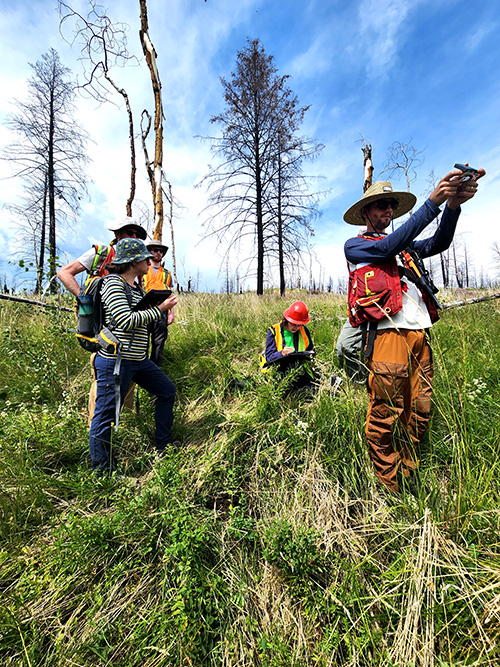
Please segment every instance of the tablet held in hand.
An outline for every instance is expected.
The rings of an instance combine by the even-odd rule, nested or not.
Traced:
[[[146,293],[146,295],[133,307],[132,311],[138,311],[147,309],[151,307],[159,305],[161,303],[171,296],[173,290],[157,290],[153,289]]]

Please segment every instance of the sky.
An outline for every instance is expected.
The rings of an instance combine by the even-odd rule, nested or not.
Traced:
[[[318,159],[303,168],[306,174],[323,177],[318,187],[327,193],[319,201],[321,216],[315,223],[314,255],[306,269],[297,270],[306,286],[311,274],[317,282],[346,279],[343,243],[358,230],[343,222],[343,212],[362,196],[363,172],[362,137],[373,145],[374,180],[388,180],[383,171],[392,142],[411,143],[425,157],[411,189],[422,204],[429,191],[429,173],[442,178],[458,161],[487,169],[475,199],[464,205],[458,229],[476,271],[494,275],[491,246],[500,239],[497,203],[500,177],[500,143],[498,125],[500,117],[500,15],[498,0],[351,0],[148,0],[149,34],[157,52],[164,104],[164,168],[179,204],[174,222],[178,280],[185,289],[191,275],[199,291],[218,291],[225,280],[220,270],[224,247],[202,238],[208,194],[199,184],[213,161],[209,143],[201,138],[221,132],[209,119],[225,109],[220,77],[230,79],[238,55],[249,39],[258,39],[303,106],[309,106],[300,133],[325,146]],[[119,96],[113,95],[114,104],[97,105],[93,100],[77,98],[77,119],[90,134],[89,197],[83,203],[80,217],[72,230],[59,230],[60,261],[75,259],[93,243],[110,241],[109,223],[124,215],[129,183],[128,124]],[[82,78],[79,46],[62,40],[56,1],[50,0],[1,0],[0,27],[0,148],[16,139],[5,126],[7,116],[15,110],[11,102],[25,97],[32,64],[52,47],[77,80]],[[112,71],[117,83],[128,91],[138,129],[142,109],[154,110],[151,84],[139,41],[139,0],[114,0],[106,7],[111,20],[127,23],[129,50],[137,55],[140,63]],[[22,188],[19,179],[11,179],[8,165],[0,163],[0,238],[4,247],[0,259],[0,275],[11,275],[16,248],[16,224],[4,204],[14,203]],[[152,208],[150,191],[138,140],[138,197]],[[242,277],[242,288],[255,289],[255,276]],[[87,15],[88,2],[77,0],[71,6]],[[393,178],[394,189],[406,190],[405,178]],[[239,259],[234,256],[228,268],[234,273]],[[69,24],[64,33],[68,41],[73,37]],[[22,286],[23,275],[17,275],[18,285]]]

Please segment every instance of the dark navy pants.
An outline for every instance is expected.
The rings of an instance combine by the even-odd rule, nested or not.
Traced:
[[[163,316],[163,317],[150,323],[149,328],[150,333],[151,349],[150,358],[158,367],[162,367],[164,348],[168,335],[168,327],[167,312]]]
[[[157,450],[162,451],[168,444],[172,442],[171,431],[173,419],[173,406],[176,392],[175,385],[158,366],[148,359],[140,361],[122,360],[120,374],[121,403],[127,393],[131,381],[133,381],[156,397],[155,416],[156,434],[155,441]],[[114,453],[111,449],[111,436],[112,424],[115,420],[115,379],[113,374],[115,363],[115,359],[107,359],[97,354],[95,361],[95,367],[97,375],[97,392],[95,410],[90,430],[89,440],[92,469],[104,471],[113,470],[116,465]]]

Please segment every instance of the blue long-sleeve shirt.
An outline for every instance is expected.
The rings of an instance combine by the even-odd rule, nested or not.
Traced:
[[[420,234],[440,213],[439,207],[428,199],[404,224],[381,240],[371,240],[359,236],[348,239],[345,244],[344,248],[346,259],[353,265],[365,263],[380,262],[394,257],[403,250],[409,247],[418,251],[423,259],[443,252],[451,245],[460,213],[460,208],[451,211],[446,205],[439,225],[434,235],[425,240],[414,241]]]

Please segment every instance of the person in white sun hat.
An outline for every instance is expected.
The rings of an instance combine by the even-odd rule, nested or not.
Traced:
[[[71,292],[77,299],[80,293],[80,286],[75,277],[86,270],[87,274],[85,285],[94,277],[108,275],[108,266],[113,260],[115,256],[115,245],[122,239],[131,238],[146,239],[147,235],[146,230],[132,217],[126,216],[110,223],[108,229],[113,232],[114,237],[110,244],[95,244],[78,258],[68,263],[58,271],[57,276],[67,290]],[[88,403],[88,422],[90,426],[94,414],[97,385],[97,380],[95,366],[95,353],[90,358],[92,381]],[[133,406],[134,385],[132,382],[130,390],[123,404],[131,410]]]

